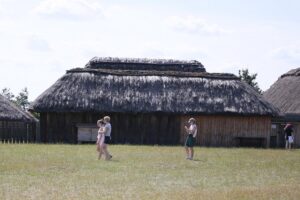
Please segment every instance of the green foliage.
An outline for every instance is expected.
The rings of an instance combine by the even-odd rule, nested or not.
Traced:
[[[248,84],[254,88],[258,93],[262,94],[262,90],[259,87],[257,81],[256,83],[257,73],[253,74],[250,74],[249,70],[247,69],[241,69],[243,70],[239,70],[239,77],[240,79]]]
[[[28,95],[29,95],[27,87],[23,88],[20,93],[16,96],[11,92],[9,88],[6,88],[2,89],[1,94],[9,100],[19,106],[24,110],[27,110],[30,104],[28,100]]]
[[[29,104],[28,97],[28,91],[26,86],[25,88],[21,90],[21,91],[18,95],[17,97],[16,95],[16,104],[20,106],[22,106],[20,107],[24,110],[28,109]]]
[[[13,102],[14,102],[15,95],[11,92],[9,88],[3,88],[1,92],[1,96],[2,95],[8,99],[9,100]]]
[[[31,111],[30,112],[35,118],[40,119],[40,113]]]

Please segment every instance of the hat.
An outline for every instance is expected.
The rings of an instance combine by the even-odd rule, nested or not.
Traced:
[[[197,121],[193,118],[191,118],[187,121],[190,123],[191,122],[195,123]]]

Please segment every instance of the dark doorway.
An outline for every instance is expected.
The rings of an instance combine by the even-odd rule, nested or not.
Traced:
[[[111,114],[112,132],[112,143],[133,144],[147,144],[170,145],[174,145],[179,144],[180,138],[180,121],[178,116],[174,115],[170,115],[164,114],[157,113],[153,114]]]

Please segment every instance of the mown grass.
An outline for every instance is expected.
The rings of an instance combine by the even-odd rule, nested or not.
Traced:
[[[50,145],[28,144],[0,144],[0,199],[300,199],[300,150],[287,151],[283,150],[250,149],[200,148],[195,148],[195,161],[190,161],[185,159],[183,147],[110,145],[110,150],[113,155],[112,161],[97,160],[95,145]]]

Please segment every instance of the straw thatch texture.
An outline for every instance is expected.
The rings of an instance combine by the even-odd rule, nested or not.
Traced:
[[[228,114],[251,115],[276,115],[276,109],[267,102],[247,84],[241,81],[235,76],[231,74],[214,74],[206,73],[202,64],[196,61],[185,61],[155,60],[123,59],[119,62],[115,57],[110,63],[108,58],[93,58],[86,66],[86,68],[79,68],[70,70],[53,85],[37,98],[32,105],[32,109],[38,112],[109,112],[132,113],[149,113],[154,112],[177,113],[204,114]]]
[[[300,68],[298,68],[290,71],[280,77],[263,95],[265,98],[267,100],[274,105],[280,109],[281,113],[285,115],[286,116],[295,117],[300,119]]]
[[[14,121],[33,122],[37,122],[37,119],[35,118],[30,114],[24,111],[13,103],[11,102],[7,99],[4,96],[0,95],[0,121]]]
[[[131,58],[125,58],[99,57],[95,57],[86,64],[86,68],[95,69],[100,69],[129,70],[143,70],[170,71],[168,70],[177,71],[202,72],[206,72],[204,66],[199,62],[194,60],[190,61],[177,60],[167,59],[157,59],[137,58],[139,59]]]

